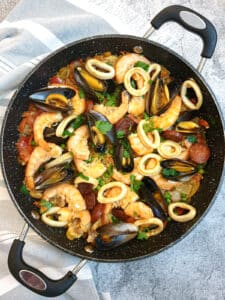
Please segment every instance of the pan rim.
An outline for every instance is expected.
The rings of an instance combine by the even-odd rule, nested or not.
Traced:
[[[23,86],[36,71],[46,62],[51,58],[57,54],[68,48],[72,47],[83,42],[87,42],[98,39],[118,38],[125,39],[132,39],[138,41],[146,42],[150,44],[158,47],[168,52],[173,55],[189,67],[197,76],[202,82],[205,87],[210,94],[216,107],[219,114],[223,129],[223,140],[225,135],[224,133],[225,129],[225,121],[220,107],[213,92],[209,86],[206,82],[203,76],[185,59],[173,50],[165,46],[153,41],[143,38],[131,35],[111,34],[107,34],[103,35],[98,35],[74,41],[52,52],[48,55],[41,61],[28,73],[20,84],[15,91],[11,98],[6,110],[2,124],[0,142],[1,169],[2,169],[3,176],[9,195],[20,214],[28,225],[41,237],[52,245],[64,251],[65,252],[78,257],[92,261],[101,262],[123,262],[134,261],[140,259],[146,258],[157,254],[168,249],[169,248],[179,242],[189,234],[201,221],[206,215],[209,211],[216,199],[221,189],[225,175],[225,162],[223,162],[223,169],[221,175],[220,180],[215,193],[210,202],[208,206],[204,212],[194,224],[179,238],[158,250],[156,250],[150,253],[137,256],[132,258],[114,259],[105,259],[88,256],[83,255],[78,253],[74,254],[74,252],[67,249],[57,243],[53,241],[47,237],[39,230],[34,225],[28,218],[18,204],[14,196],[10,186],[8,180],[5,170],[5,164],[3,158],[3,136],[6,129],[6,124],[10,110],[19,92],[23,87]]]

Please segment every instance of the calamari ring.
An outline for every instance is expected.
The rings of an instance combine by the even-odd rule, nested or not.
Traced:
[[[62,208],[58,207],[52,207],[46,212],[42,214],[41,219],[44,223],[52,227],[64,227],[68,224],[70,217],[70,212],[68,211],[66,212],[64,207],[64,211]],[[55,214],[59,215],[58,220],[53,220],[50,216],[54,215]]]
[[[137,132],[138,136],[143,144],[147,147],[150,147],[154,149],[158,148],[160,144],[160,138],[159,131],[155,129],[150,133],[149,131],[148,136],[146,133],[144,129],[145,124],[148,124],[148,121],[144,120],[141,120],[138,125],[137,128]],[[149,136],[152,137],[154,138],[152,139],[150,139]]]
[[[65,152],[67,153],[62,154],[53,160],[52,160],[44,166],[45,168],[46,169],[60,165],[67,164],[65,163],[70,163],[73,159],[73,157],[71,153],[69,152]]]
[[[162,142],[157,149],[157,150],[162,157],[168,159],[177,157],[181,154],[182,150],[182,148],[179,144],[175,142],[170,140],[165,140],[167,141]]]
[[[135,67],[131,69],[125,74],[124,81],[124,85],[126,89],[131,95],[136,96],[141,96],[145,94],[149,89],[149,82],[150,78],[148,73],[141,68],[139,67]],[[136,89],[131,86],[131,79],[134,74],[139,74],[143,79],[143,86],[140,88]]]
[[[147,154],[142,157],[138,165],[138,169],[139,173],[140,173],[145,176],[148,175],[146,176],[152,175],[156,175],[160,173],[161,169],[160,162],[162,159],[159,155],[152,153],[148,154]],[[152,167],[152,163],[147,165],[149,166],[147,168],[146,166],[149,160],[154,160],[154,163]]]
[[[154,81],[161,71],[161,66],[158,64],[154,63],[150,65],[148,72],[150,76],[150,78],[153,82]]]
[[[101,187],[98,193],[98,197],[97,198],[98,202],[103,203],[112,203],[121,200],[127,195],[127,190],[128,192],[126,185],[120,182],[116,181],[112,182],[111,182]],[[119,187],[121,190],[120,194],[116,196],[112,197],[105,197],[104,195],[105,191],[114,187]]]
[[[157,227],[150,230],[151,231],[145,232],[148,237],[157,235],[161,233],[163,231],[164,227],[162,220],[161,220],[158,218],[150,218],[148,219],[141,219],[134,222],[134,226],[135,225],[139,227],[148,227],[152,225],[156,225]]]
[[[85,65],[85,67],[89,73],[99,79],[105,80],[108,79],[112,79],[115,75],[115,71],[113,67],[103,62],[96,59],[88,59]],[[99,71],[102,70],[104,71]]]
[[[200,109],[201,106],[203,102],[203,96],[201,91],[199,87],[196,82],[192,79],[184,81],[181,87],[181,96],[182,100],[186,107],[187,107],[192,110],[196,110]],[[186,95],[187,91],[188,88],[192,88],[194,91],[196,95],[197,99],[197,103],[195,104],[192,102],[190,100]]]
[[[177,222],[187,222],[193,219],[196,215],[196,209],[191,205],[186,203],[180,202],[173,202],[175,203],[170,203],[168,207],[168,213],[170,217],[170,218]],[[174,213],[174,209],[176,208],[180,208],[183,209],[188,210],[188,212],[182,215],[178,215]]]
[[[63,136],[63,133],[69,123],[76,118],[77,118],[77,115],[75,114],[71,114],[73,115],[70,115],[65,118],[61,121],[57,127],[56,132],[56,136],[58,137],[67,138],[67,136]]]

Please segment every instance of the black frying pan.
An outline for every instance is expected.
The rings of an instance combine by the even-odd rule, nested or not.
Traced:
[[[183,238],[202,218],[211,205],[218,191],[223,172],[225,143],[222,116],[215,98],[212,92],[198,71],[180,56],[163,46],[138,37],[119,35],[104,35],[81,40],[68,45],[53,53],[40,63],[23,82],[13,97],[7,110],[3,124],[1,143],[1,155],[3,174],[10,195],[18,210],[25,220],[39,235],[52,244],[70,254],[95,261],[113,262],[133,260],[149,256],[158,253]],[[76,59],[94,55],[109,50],[113,53],[118,53],[122,50],[131,51],[137,45],[142,47],[144,56],[167,67],[174,75],[182,80],[193,77],[199,85],[204,97],[204,103],[199,113],[201,117],[210,121],[210,128],[207,132],[207,137],[212,154],[207,166],[205,175],[199,191],[193,198],[193,204],[197,209],[197,216],[191,221],[183,224],[171,222],[161,234],[143,242],[132,240],[127,244],[112,250],[101,252],[96,250],[90,254],[84,251],[85,242],[81,239],[72,241],[67,240],[63,229],[58,229],[47,226],[41,222],[32,218],[31,213],[33,199],[20,193],[20,189],[24,176],[24,168],[18,164],[15,144],[18,138],[17,127],[20,121],[22,113],[28,109],[28,96],[33,91],[47,85],[48,80],[61,67]],[[54,281],[48,278],[42,273],[23,262],[22,253],[24,242],[24,236],[13,242],[8,258],[9,269],[19,282],[35,292],[45,296],[56,296],[66,291],[76,279],[76,275],[71,272],[67,273],[64,278]],[[210,58],[214,52],[217,36],[214,26],[205,18],[190,9],[179,6],[170,6],[159,13],[152,21],[153,28],[157,29],[167,21],[175,21],[187,29],[199,35],[203,40],[204,45],[201,58]],[[204,59],[202,59],[198,69],[203,66]]]

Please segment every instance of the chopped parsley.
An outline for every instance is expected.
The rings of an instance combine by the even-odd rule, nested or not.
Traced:
[[[105,180],[104,180],[101,178],[99,178],[98,181],[98,186],[94,189],[98,191],[104,184],[105,186]]]
[[[75,130],[81,126],[84,122],[85,120],[84,121],[84,116],[78,115],[80,116],[76,116],[78,117],[71,123],[71,127]]]
[[[89,177],[84,175],[83,173],[79,173],[78,176],[85,180],[89,180]]]
[[[67,136],[71,137],[73,135],[73,131],[71,131],[67,129],[65,130],[64,131],[62,135],[63,137],[67,137]]]
[[[84,91],[80,88],[78,93],[80,98],[83,99],[85,96]]]
[[[130,83],[132,88],[136,89],[137,88],[135,80],[131,79]]]
[[[62,149],[66,149],[66,144],[60,144],[60,146]]]
[[[150,70],[149,69],[149,64],[145,63],[141,61],[139,61],[135,63],[134,66],[135,67],[139,67],[145,70],[146,71]]]
[[[154,83],[153,82],[153,80],[151,79],[147,82],[150,84]]]
[[[38,145],[33,139],[31,142],[31,146],[36,147]]]
[[[29,191],[26,186],[27,185],[23,184],[20,189],[20,192],[25,195],[29,195]]]
[[[143,125],[143,130],[144,128],[145,133],[152,132],[154,130],[158,130],[160,134],[163,130],[161,129],[163,128],[158,128],[154,127],[154,124],[152,119],[148,119],[146,123]]]
[[[99,131],[103,134],[105,134],[111,130],[112,128],[112,124],[106,121],[103,121],[99,120],[95,122],[95,125]]]
[[[204,171],[203,165],[199,164],[198,166],[197,164],[198,173],[201,174],[205,174],[205,169]]]
[[[181,201],[183,202],[187,202],[187,194],[183,193],[181,193]]]
[[[125,158],[129,158],[130,156],[130,154],[128,150],[126,149],[124,149],[123,154],[124,159]]]
[[[162,173],[165,177],[176,176],[180,173],[174,169],[170,168],[166,168],[164,169],[163,169]]]
[[[93,162],[94,158],[94,157],[91,156],[89,159],[83,161],[87,162],[85,163],[90,163]]]
[[[111,95],[107,93],[106,92],[106,97],[107,101],[105,102],[105,106],[116,106],[117,102],[117,99],[120,93],[122,88],[121,86],[117,86],[115,90]]]
[[[138,193],[138,192],[140,188],[143,184],[143,182],[138,180],[137,181],[135,175],[131,174],[130,176],[131,186],[130,185],[131,190],[137,193]]]
[[[145,121],[149,120],[150,116],[145,112],[144,111],[143,116]]]
[[[116,135],[118,139],[120,139],[124,137],[125,136],[125,132],[122,130],[120,130],[116,132]]]
[[[137,237],[138,240],[147,240],[148,238],[147,234],[145,232],[141,231],[139,231]]]
[[[96,95],[100,103],[103,103],[105,99],[105,98],[104,94],[103,94],[99,92],[95,92]]]
[[[189,135],[188,137],[187,135],[187,140],[191,143],[193,144],[197,142],[197,137],[194,135]]]
[[[105,178],[110,178],[112,176],[113,172],[113,165],[111,164],[104,173],[103,176]]]
[[[119,223],[120,221],[118,218],[113,215],[111,217],[112,222],[115,223]]]
[[[164,198],[167,204],[169,205],[171,202],[171,197],[172,199],[171,192],[170,194],[167,190],[164,194]]]
[[[49,201],[47,201],[43,199],[40,201],[40,206],[42,206],[46,208],[48,210],[53,207],[53,203]]]

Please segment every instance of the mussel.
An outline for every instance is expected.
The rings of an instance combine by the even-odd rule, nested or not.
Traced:
[[[135,238],[138,232],[138,227],[133,224],[129,223],[120,223],[116,224],[109,224],[101,227],[97,230],[98,234],[98,235],[95,240],[96,246],[98,250],[104,251],[115,248],[130,241],[130,240]]]
[[[105,116],[98,112],[92,110],[86,113],[87,122],[92,142],[93,142],[94,146],[94,150],[97,152],[104,152],[106,147],[106,138],[108,138],[111,143],[115,143],[115,137],[114,130],[109,121]],[[102,125],[108,125],[112,127],[112,128],[108,130],[106,131],[108,132],[104,133],[99,129]]]
[[[117,138],[116,142],[114,145],[114,162],[116,167],[118,171],[126,172],[130,172],[133,170],[134,166],[134,160],[132,151],[129,141],[126,137],[122,137],[124,138]]]
[[[52,143],[59,144],[57,145],[63,144],[65,143],[65,139],[60,137],[57,137],[56,134],[56,130],[58,125],[57,123],[57,126],[54,126],[45,128],[44,133],[44,137],[47,142]]]
[[[138,192],[140,199],[152,209],[153,213],[155,216],[163,221],[167,221],[167,206],[163,196],[159,188],[153,179],[150,178],[145,176],[142,180],[143,185],[142,183],[141,187]]]
[[[58,183],[67,181],[71,180],[74,175],[72,174],[75,173],[71,170],[67,168],[65,168],[65,165],[60,165],[62,166],[57,166],[50,168],[46,169],[43,171],[39,173],[36,173],[34,177],[35,186],[35,190],[43,190]]]
[[[165,160],[161,161],[162,173],[163,176],[169,180],[178,181],[185,177],[190,176],[194,174],[198,171],[197,166],[197,165],[191,162],[179,159],[167,159],[169,160]]]
[[[192,121],[183,121],[179,122],[176,126],[176,131],[183,133],[188,133],[186,134],[194,133],[198,133],[200,130],[201,129],[199,125],[196,123]]]
[[[71,110],[71,107],[69,103],[69,99],[70,99],[75,95],[75,91],[73,89],[66,87],[54,87],[49,86],[36,91],[29,96],[29,99],[35,103],[38,106],[45,110],[51,110],[55,111],[56,110],[64,112]]]

